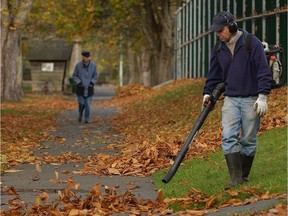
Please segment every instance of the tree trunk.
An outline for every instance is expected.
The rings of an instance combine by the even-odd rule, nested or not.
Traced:
[[[20,100],[22,93],[22,63],[21,40],[21,30],[29,12],[30,12],[32,3],[33,0],[28,0],[24,1],[18,0],[17,1],[1,0],[1,7],[2,11],[1,16],[1,74],[1,100]],[[17,13],[14,12],[17,11]]]
[[[150,59],[149,59],[151,56],[149,50],[145,49],[147,50],[143,50],[140,57],[141,59],[141,65],[142,77],[142,81],[143,85],[147,86],[151,86],[152,85],[151,80],[151,74]]]
[[[141,30],[144,34],[148,45],[150,49],[151,56],[150,61],[151,66],[150,66],[152,77],[152,85],[156,85],[169,80],[173,78],[172,62],[173,58],[173,38],[174,14],[177,7],[171,3],[172,1],[149,0],[145,0],[144,7],[145,13],[144,11],[145,17],[144,22]]]
[[[139,70],[140,68],[135,65],[138,65],[137,61],[137,57],[136,52],[132,49],[131,48],[131,44],[128,40],[127,45],[127,63],[128,63],[127,67],[128,71],[127,70],[128,80],[128,84],[131,84],[139,82]]]

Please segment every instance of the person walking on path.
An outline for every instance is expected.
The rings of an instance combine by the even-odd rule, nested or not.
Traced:
[[[210,66],[203,91],[203,107],[208,102],[210,94],[216,85],[221,82],[225,82],[224,101],[222,111],[222,150],[225,156],[230,176],[230,181],[225,187],[226,190],[237,185],[250,181],[248,179],[256,151],[257,135],[260,125],[260,118],[267,113],[267,96],[270,92],[271,88],[272,76],[267,62],[266,57],[262,43],[256,36],[252,35],[251,38],[250,51],[248,52],[245,42],[248,32],[238,27],[233,15],[229,12],[221,11],[214,16],[210,30],[215,32],[220,41],[215,46],[212,51],[210,61]]]
[[[92,99],[93,94],[94,96],[94,86],[97,80],[98,75],[97,70],[96,64],[92,61],[90,59],[90,52],[86,51],[82,52],[82,61],[78,62],[75,67],[73,74],[73,80],[75,81],[76,85],[76,91],[78,102],[79,107],[79,111],[78,122],[82,122],[83,111],[85,110],[84,116],[85,122],[85,123],[89,123],[90,121],[90,110]]]

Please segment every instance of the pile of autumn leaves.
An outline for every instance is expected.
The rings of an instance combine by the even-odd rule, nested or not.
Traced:
[[[200,113],[202,97],[201,92],[204,82],[202,78],[176,81],[158,89],[153,89],[136,84],[122,87],[111,101],[102,102],[101,106],[117,106],[121,108],[120,114],[110,120],[114,125],[115,133],[123,134],[123,139],[111,144],[107,148],[122,151],[120,156],[100,154],[96,156],[84,158],[73,155],[62,155],[61,158],[53,157],[41,158],[48,163],[69,160],[80,161],[84,162],[84,168],[77,173],[82,174],[136,176],[145,177],[162,168],[170,166]],[[60,215],[65,212],[69,215],[106,215],[119,212],[128,212],[134,215],[139,215],[144,212],[149,215],[159,214],[163,215],[170,214],[169,205],[175,203],[184,207],[190,206],[194,203],[204,203],[207,209],[213,207],[215,197],[210,197],[192,188],[187,197],[176,199],[166,199],[160,191],[156,201],[146,200],[137,200],[129,190],[123,194],[117,194],[117,188],[109,188],[104,185],[95,185],[84,199],[76,196],[77,184],[70,178],[67,189],[59,194],[59,199],[52,204],[40,205],[34,205],[29,211],[29,215],[37,215],[41,212],[48,212],[52,215]],[[40,100],[36,97],[25,98],[23,103],[2,103],[2,109],[14,109],[24,113],[24,115],[17,115],[17,119],[13,114],[2,115],[1,121],[2,145],[2,153],[6,154],[6,159],[9,165],[16,165],[20,163],[32,163],[40,160],[31,154],[31,150],[40,147],[41,142],[48,139],[53,139],[58,142],[65,142],[60,138],[48,136],[48,132],[55,129],[56,121],[53,112],[61,112],[63,108],[68,109],[77,109],[75,102],[52,96]],[[188,158],[207,152],[213,152],[220,148],[221,142],[220,105],[217,105],[214,112],[209,115],[209,119],[198,133],[186,156]],[[269,98],[269,113],[262,119],[261,132],[277,127],[282,127],[287,124],[286,114],[287,110],[278,107],[286,107],[286,87],[273,90]],[[167,92],[173,92],[180,88],[186,89],[187,95],[183,98],[173,97],[168,103],[154,100]],[[205,210],[195,210],[179,212],[183,215],[203,215]],[[45,120],[39,122],[39,115],[35,116],[33,112],[40,112],[45,111]],[[196,92],[190,92],[188,86],[196,86]],[[24,133],[21,129],[25,125],[30,129]],[[44,192],[41,197],[42,201],[46,201],[47,197]],[[20,211],[20,205],[16,205],[14,212]],[[61,211],[56,207],[64,204]],[[16,193],[12,187],[10,194]],[[18,143],[12,146],[11,143]],[[38,135],[35,131],[39,131]]]

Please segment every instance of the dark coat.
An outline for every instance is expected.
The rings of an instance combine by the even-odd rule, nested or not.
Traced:
[[[256,36],[252,36],[251,41],[251,53],[248,52],[245,46],[244,34],[243,33],[236,43],[234,51],[234,56],[232,56],[230,51],[225,42],[221,42],[221,47],[220,51],[211,53],[210,66],[204,89],[203,94],[210,94],[218,83],[225,81],[225,89],[224,96],[239,97],[257,96],[259,93],[269,95],[271,88],[272,76],[261,41]]]
[[[81,62],[77,63],[74,70],[73,75],[73,79],[76,83],[77,87],[76,88],[76,94],[82,96],[86,97],[91,96],[94,94],[94,89],[93,85],[96,83],[98,77],[97,68],[95,63],[91,61],[89,62],[88,66],[85,66],[82,60]]]

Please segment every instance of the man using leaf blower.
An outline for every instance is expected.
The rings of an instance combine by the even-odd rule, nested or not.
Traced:
[[[224,102],[222,109],[222,149],[224,153],[230,176],[230,182],[225,187],[226,190],[237,185],[247,182],[256,151],[257,135],[260,124],[260,118],[266,114],[267,110],[267,96],[270,92],[272,79],[271,72],[268,65],[262,43],[256,36],[250,34],[246,31],[238,28],[233,15],[229,12],[223,11],[218,13],[214,16],[210,30],[215,32],[220,41],[216,44],[211,53],[210,66],[203,92],[203,106],[207,103],[211,93],[217,84],[223,82],[225,83]],[[249,50],[247,48],[246,37],[250,37]]]

